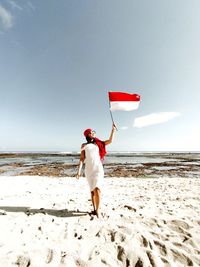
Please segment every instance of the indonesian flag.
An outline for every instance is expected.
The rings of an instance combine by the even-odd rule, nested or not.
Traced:
[[[108,95],[109,93],[110,106],[110,110],[113,111],[118,110],[129,111],[133,110],[138,109],[140,101],[140,95],[136,94],[132,94],[121,92],[109,92]]]

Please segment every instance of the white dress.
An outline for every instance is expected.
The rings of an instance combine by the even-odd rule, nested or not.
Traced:
[[[90,143],[86,145],[85,145],[83,149],[85,150],[85,173],[88,183],[89,183],[90,191],[93,191],[96,187],[100,189],[102,188],[103,182],[104,172],[102,163],[100,159],[99,153],[99,149],[97,145]]]

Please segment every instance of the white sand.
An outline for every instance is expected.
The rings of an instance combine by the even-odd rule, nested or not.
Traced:
[[[101,213],[103,214],[100,219],[94,218],[84,213],[91,210],[90,194],[86,180],[82,177],[79,181],[74,178],[27,177],[0,177],[0,267],[14,266],[55,267],[67,266],[71,267],[76,266],[134,266],[138,267],[147,266],[200,266],[200,179],[167,178],[153,179],[113,178],[106,178],[104,187]]]

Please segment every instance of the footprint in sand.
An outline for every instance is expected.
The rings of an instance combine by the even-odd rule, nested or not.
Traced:
[[[165,258],[161,257],[161,259],[165,267],[171,267],[172,266]]]
[[[52,261],[53,257],[53,250],[52,249],[48,249],[47,252],[46,263],[48,264]]]
[[[158,241],[154,240],[154,244],[155,244],[159,251],[162,256],[166,256],[167,254],[167,250],[165,245]]]
[[[113,230],[109,230],[111,231],[108,231],[108,236],[110,236],[110,238],[111,242],[115,242],[119,241],[120,242],[124,242],[126,239],[126,235],[121,232]]]
[[[148,242],[146,238],[142,235],[141,234],[142,242],[142,243],[144,247],[148,247]]]
[[[118,260],[119,260],[123,262],[125,255],[125,251],[123,247],[119,245],[117,248],[117,256]]]
[[[115,240],[116,231],[113,231],[111,230],[108,235],[110,236],[111,243],[112,242],[116,241]]]
[[[173,242],[173,245],[177,247],[179,250],[179,248],[186,251],[189,255],[190,254],[192,253],[191,249],[187,246],[181,243],[175,242]]]
[[[123,266],[131,266],[130,261],[130,260],[127,256],[123,247],[119,245],[117,247],[117,259],[123,263]]]
[[[143,267],[144,266],[142,260],[139,258],[135,265],[135,267]]]
[[[61,258],[60,263],[63,264],[65,263],[65,259],[67,255],[68,254],[64,251],[61,251]]]
[[[152,255],[151,251],[148,251],[146,252],[152,267],[156,267],[155,260],[154,262],[153,253]]]
[[[194,248],[198,248],[198,245],[196,244],[195,243],[192,238],[191,238],[187,236],[183,235],[183,239],[182,242],[186,244],[188,244]]]
[[[136,212],[136,209],[135,208],[128,205],[124,205],[124,208],[128,208],[126,209]]]
[[[123,242],[127,239],[125,234],[124,234],[120,232],[116,232],[115,236],[115,240],[122,242]]]
[[[15,263],[18,267],[29,267],[31,265],[31,261],[30,260],[28,257],[22,256],[21,255],[19,256],[18,257]]]
[[[192,235],[181,226],[180,222],[180,220],[178,224],[177,221],[171,221],[168,225],[169,228],[174,231],[180,234],[183,234],[189,237],[192,237]],[[186,224],[187,226],[186,222],[184,225],[183,223],[184,227],[187,227]]]
[[[182,228],[187,230],[191,228],[188,223],[184,222],[186,221],[178,220],[173,220],[170,222],[180,227],[182,227]]]
[[[184,265],[182,266],[193,266],[193,261],[187,256],[183,253],[178,251],[179,250],[171,249],[172,255],[175,262],[179,262],[180,263]]]

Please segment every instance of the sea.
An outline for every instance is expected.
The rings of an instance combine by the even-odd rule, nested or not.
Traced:
[[[136,177],[164,175],[165,174],[175,176],[179,175],[184,176],[186,174],[194,175],[195,177],[199,177],[200,171],[200,152],[149,152],[117,151],[109,151],[107,154],[103,162],[106,176],[124,176],[129,177],[133,176]],[[0,176],[38,175],[55,176],[75,176],[76,174],[80,156],[80,152],[39,152],[41,151],[33,152],[10,152],[2,151],[0,154]]]

